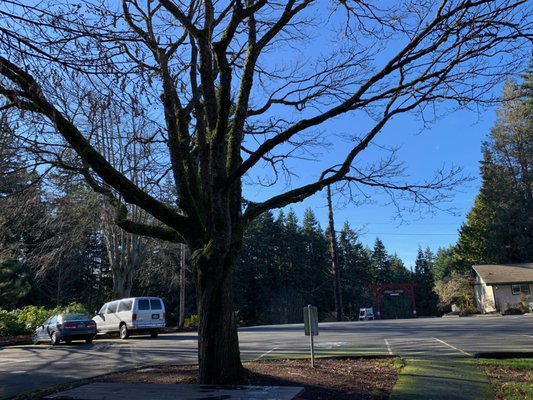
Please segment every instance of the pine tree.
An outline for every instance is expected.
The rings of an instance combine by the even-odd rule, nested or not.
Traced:
[[[27,167],[29,160],[24,158],[25,153],[23,144],[16,140],[5,116],[0,114],[0,261],[15,260],[25,262],[34,245],[39,239],[37,230],[33,229],[39,219],[45,218],[46,212],[41,197],[42,191],[41,182],[38,175]]]
[[[405,266],[403,262],[395,252],[390,258],[392,278],[392,283],[407,283],[412,282],[412,273]]]
[[[281,225],[274,221],[272,212],[266,212],[251,224],[244,237],[243,248],[237,264],[238,273],[235,277],[235,296],[236,308],[239,312],[239,318],[249,325],[267,324],[276,323],[275,316],[280,311],[274,304],[280,290],[280,276],[281,272],[279,252],[275,242],[277,237],[283,234]]]
[[[472,264],[489,263],[510,263],[531,262],[533,258],[533,95],[532,87],[533,73],[530,68],[521,85],[509,80],[504,89],[503,104],[498,113],[498,118],[488,141],[483,144],[483,160],[481,166],[482,185],[474,205],[461,229],[456,251],[456,258],[466,271]]]
[[[311,209],[306,209],[302,223],[302,234],[305,245],[305,251],[303,255],[304,264],[302,271],[303,275],[300,276],[303,293],[304,305],[311,304],[319,306],[319,312],[328,313],[334,309],[334,300],[331,295],[333,292],[333,283],[330,276],[328,243],[324,233],[314,213]]]
[[[438,299],[436,295],[433,291],[434,284],[433,275],[433,255],[429,248],[424,252],[419,246],[416,262],[415,260],[415,271],[414,276],[416,285],[415,290],[415,297],[418,316],[429,316],[436,315]]]
[[[382,241],[378,238],[376,238],[372,252],[371,261],[372,259],[372,267],[374,275],[374,279],[375,283],[391,283],[392,279],[392,267],[389,256]]]
[[[454,256],[454,248],[455,247],[451,246],[447,248],[438,248],[435,258],[433,272],[434,281],[437,282],[450,275],[452,271],[456,269],[455,261]]]
[[[341,283],[345,314],[352,319],[357,319],[359,309],[372,306],[374,300],[369,286],[373,283],[373,277],[371,271],[370,251],[361,244],[355,231],[352,230],[348,222],[345,222],[338,239],[339,255],[339,264],[341,268]]]
[[[43,232],[41,240],[36,244],[34,255],[29,259],[44,296],[48,297],[48,302],[57,305],[63,305],[73,301],[79,301],[91,308],[96,308],[102,299],[97,299],[98,295],[92,288],[97,286],[100,273],[107,263],[107,257],[102,257],[105,253],[105,246],[100,232],[99,205],[97,197],[83,181],[71,181],[68,176],[56,175],[49,183],[55,183],[56,190],[55,195],[48,195],[47,205],[50,211],[47,220],[42,222],[33,228]]]
[[[27,265],[16,260],[7,260],[0,263],[0,309],[5,309],[10,310],[22,306],[24,299],[29,300],[28,296],[31,292],[33,288],[33,283],[31,271]]]
[[[15,138],[5,115],[0,116],[0,307],[9,308],[24,305],[24,300],[32,299],[37,306],[40,302],[40,296],[34,284],[33,274],[28,261],[41,237],[41,231],[35,228],[43,221],[47,219],[47,209],[42,197],[42,182],[37,174],[28,167],[29,161],[26,157],[23,144]]]

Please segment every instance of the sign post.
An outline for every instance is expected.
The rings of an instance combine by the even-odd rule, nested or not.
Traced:
[[[314,341],[313,337],[318,336],[319,332],[318,327],[318,316],[317,307],[309,305],[303,309],[304,313],[304,331],[306,336],[310,336],[311,360],[311,364],[313,368],[315,367],[314,352]]]

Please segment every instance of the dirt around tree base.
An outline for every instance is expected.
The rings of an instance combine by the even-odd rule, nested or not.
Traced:
[[[350,359],[327,358],[329,359],[317,359],[315,368],[311,367],[310,360],[266,360],[243,363],[246,372],[241,384],[261,386],[303,386],[305,390],[301,398],[307,400],[388,399],[398,376],[398,369],[393,358],[371,359],[366,358]],[[159,366],[107,375],[98,381],[110,382],[177,384],[182,383],[197,383],[197,366]]]

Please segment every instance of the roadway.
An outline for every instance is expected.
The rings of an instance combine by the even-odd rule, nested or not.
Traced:
[[[345,355],[379,355],[396,354],[409,357],[424,356],[470,356],[480,352],[504,351],[508,352],[533,351],[533,315],[520,316],[490,317],[445,318],[327,323],[320,323],[320,335],[314,338],[316,356]],[[29,345],[0,348],[0,399],[36,389],[120,370],[153,365],[196,363],[197,337],[190,333],[161,334],[155,339],[144,336],[134,337],[124,341],[117,339],[96,339],[92,344],[78,343],[54,345]],[[239,332],[240,347],[242,360],[248,360],[284,356],[309,356],[309,338],[304,336],[302,324],[242,328]]]

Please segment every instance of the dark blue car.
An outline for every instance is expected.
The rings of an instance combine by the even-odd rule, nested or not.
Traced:
[[[33,342],[36,344],[42,342],[47,342],[56,345],[60,343],[60,341],[64,341],[68,344],[75,340],[85,340],[86,343],[91,343],[96,334],[96,323],[85,314],[59,314],[51,317],[36,329],[33,336]]]

